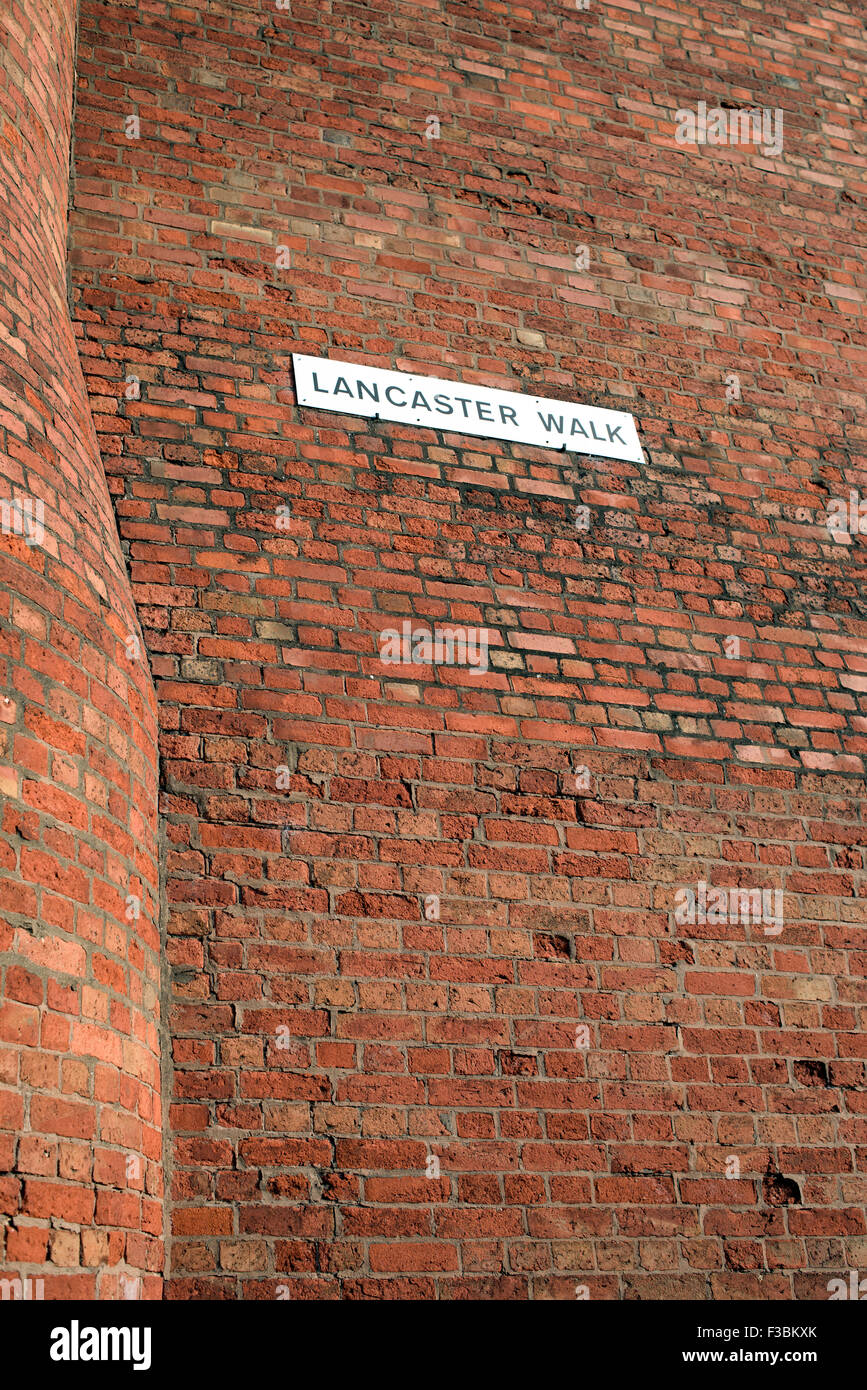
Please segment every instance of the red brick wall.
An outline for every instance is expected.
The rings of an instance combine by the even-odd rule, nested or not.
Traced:
[[[44,1298],[160,1296],[162,1267],[162,1185],[160,1097],[156,701],[145,650],[136,660],[127,657],[140,633],[94,431],[66,301],[67,196],[74,53],[74,6],[67,0],[3,2],[0,19],[0,495],[8,505],[0,540],[0,1244],[0,1278],[40,1276]],[[23,503],[15,523],[12,501]]]
[[[827,1279],[867,1261],[863,1051],[865,703],[864,537],[836,545],[824,524],[828,500],[864,486],[864,172],[854,128],[866,48],[853,12],[796,4],[449,4],[125,4],[82,2],[72,268],[84,371],[160,701],[172,1006],[171,1298],[572,1297],[580,1284],[594,1297],[827,1297]],[[289,360],[293,349],[616,407],[638,416],[648,455],[643,467],[297,409]],[[408,619],[484,625],[492,637],[490,671],[384,667],[377,634]],[[784,111],[784,152],[677,145],[675,110],[718,101]],[[784,891],[785,928],[674,921],[675,891],[699,882]],[[127,373],[141,377],[140,400],[122,398]],[[588,506],[589,531],[575,530],[572,505]]]

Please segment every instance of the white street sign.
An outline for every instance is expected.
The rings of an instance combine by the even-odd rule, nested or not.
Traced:
[[[489,438],[508,440],[549,448],[643,463],[644,459],[634,418],[624,412],[446,380],[303,355],[292,354],[298,405]]]

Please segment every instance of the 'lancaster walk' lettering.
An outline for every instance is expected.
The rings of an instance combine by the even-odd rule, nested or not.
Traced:
[[[644,461],[635,421],[625,412],[533,397],[472,384],[459,384],[435,378],[294,354],[293,359],[298,405],[387,420],[406,424],[638,462]]]

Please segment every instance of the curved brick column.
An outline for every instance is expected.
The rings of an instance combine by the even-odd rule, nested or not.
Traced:
[[[72,0],[2,1],[0,17],[0,495],[3,502],[0,541],[0,789],[3,798],[0,825],[0,1278],[42,1278],[30,1293],[47,1298],[160,1296],[162,1262],[162,1185],[160,1100],[156,704],[84,386],[67,306],[65,279],[69,155],[76,13]],[[6,1298],[23,1292],[14,1282],[1,1291]]]

